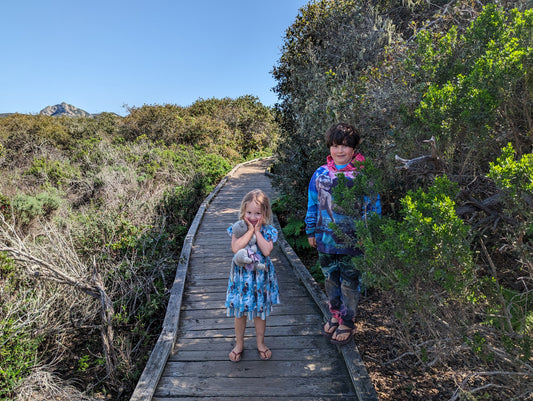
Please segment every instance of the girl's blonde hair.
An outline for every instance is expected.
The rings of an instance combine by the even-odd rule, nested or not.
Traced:
[[[247,205],[251,202],[256,202],[261,208],[264,219],[264,224],[271,224],[273,219],[273,215],[271,209],[269,197],[260,189],[254,189],[246,194],[241,202],[239,218],[242,219],[244,218],[245,212]]]

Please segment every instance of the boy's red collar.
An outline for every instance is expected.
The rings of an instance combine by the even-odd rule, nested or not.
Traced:
[[[343,168],[337,171],[351,171],[358,170],[359,168],[358,163],[354,163],[357,162],[361,162],[365,161],[365,157],[362,154],[358,153],[354,155],[354,156],[349,164]],[[334,169],[335,170],[337,170],[335,163],[332,156],[328,154],[327,159],[327,166]]]

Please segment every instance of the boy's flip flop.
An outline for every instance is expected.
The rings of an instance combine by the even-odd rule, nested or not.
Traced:
[[[334,333],[338,336],[346,333],[350,333],[348,337],[346,339],[342,340],[338,340],[331,338],[330,341],[333,344],[340,345],[344,345],[348,343],[352,340],[354,334],[354,330],[352,329],[341,329],[337,328]]]
[[[331,338],[334,333],[337,329],[339,325],[339,322],[333,322],[331,317],[330,317],[327,323],[330,330],[333,328],[334,329],[330,332],[326,331],[324,328],[324,326],[322,326],[322,335]]]

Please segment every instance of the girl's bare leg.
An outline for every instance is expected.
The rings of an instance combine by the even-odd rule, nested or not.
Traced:
[[[260,317],[255,317],[254,322],[256,333],[256,338],[257,348],[259,352],[262,359],[267,360],[271,358],[272,354],[269,348],[265,345],[264,340],[265,333],[266,329],[266,320],[261,319]]]
[[[247,319],[245,315],[239,318],[235,318],[235,331],[236,345],[232,350],[229,355],[229,359],[234,362],[238,362],[241,358],[241,354],[244,348],[244,336],[246,327],[246,323]]]

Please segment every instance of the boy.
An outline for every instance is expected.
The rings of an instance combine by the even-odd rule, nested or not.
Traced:
[[[350,180],[361,173],[359,164],[365,160],[364,156],[355,152],[361,141],[360,135],[352,125],[340,123],[330,127],[325,135],[326,143],[330,151],[326,164],[317,169],[310,180],[308,191],[308,206],[305,220],[308,239],[310,245],[318,250],[320,265],[325,278],[325,289],[328,297],[331,316],[322,329],[322,333],[330,338],[331,343],[342,345],[347,344],[353,336],[355,327],[354,320],[359,298],[359,280],[360,272],[355,266],[362,256],[362,251],[355,247],[344,244],[341,238],[335,235],[329,225],[331,221],[342,229],[344,234],[354,238],[353,225],[349,217],[341,215],[335,209],[332,191],[337,184],[337,175],[342,174]],[[372,206],[372,211],[380,213],[379,196]]]

